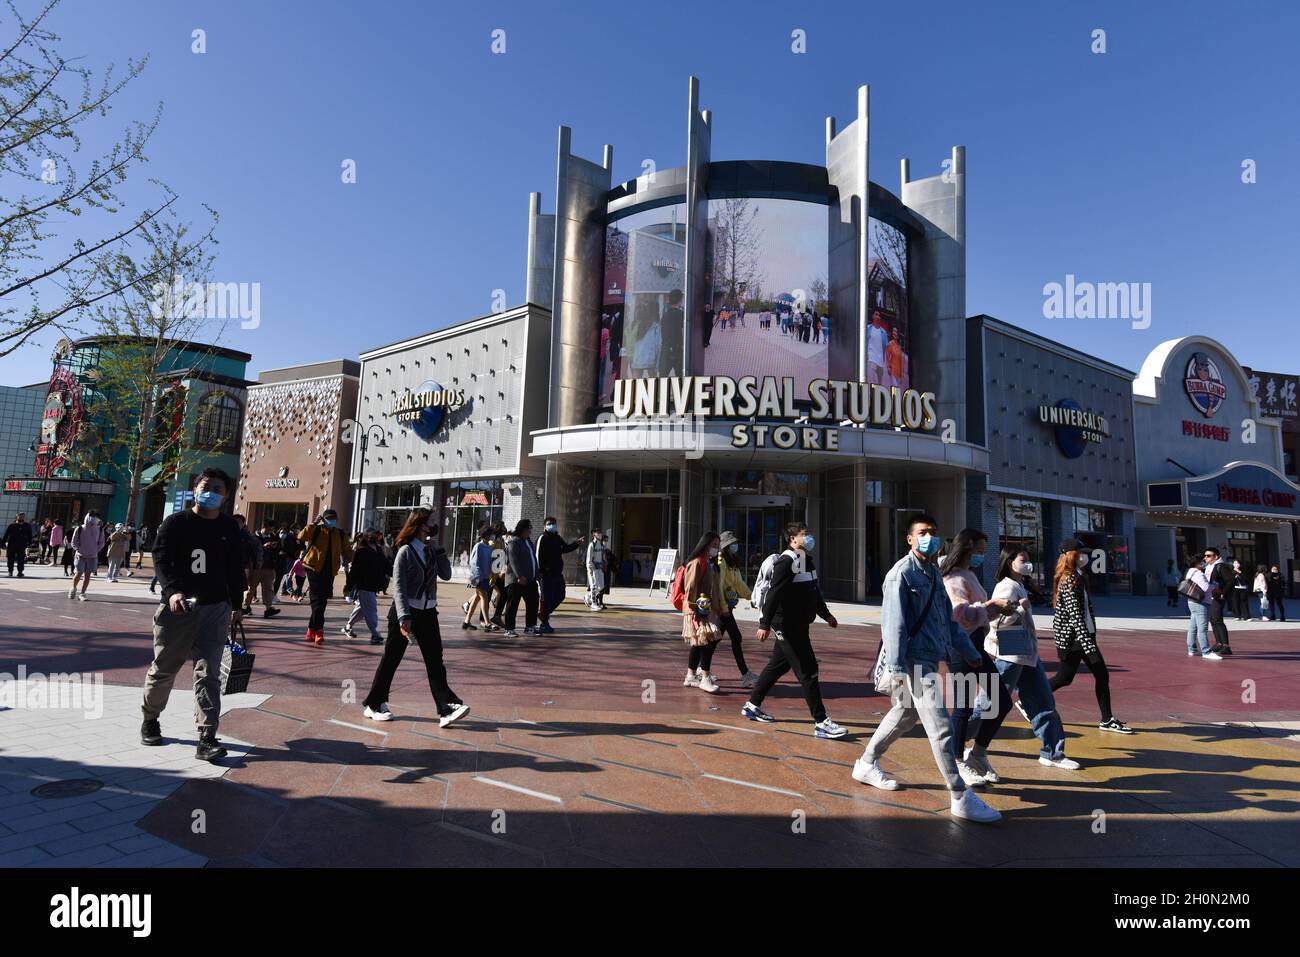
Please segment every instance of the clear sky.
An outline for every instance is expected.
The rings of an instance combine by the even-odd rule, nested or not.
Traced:
[[[647,158],[663,169],[684,163],[688,75],[701,77],[703,106],[714,114],[713,158],[824,162],[824,116],[852,119],[857,85],[872,85],[872,179],[897,192],[899,157],[910,157],[913,177],[937,174],[954,143],[968,147],[968,313],[985,312],[1136,370],[1156,342],[1192,332],[1216,336],[1250,366],[1300,373],[1296,304],[1300,296],[1300,189],[1297,185],[1300,5],[1289,2],[895,2],[485,3],[212,0],[66,0],[51,25],[67,39],[62,49],[94,67],[148,53],[152,60],[102,130],[165,105],[161,128],[126,194],[134,210],[151,195],[147,175],[168,181],[193,215],[207,202],[222,214],[217,280],[261,284],[261,326],[228,331],[225,342],[255,355],[249,371],[342,356],[486,313],[498,287],[511,305],[523,299],[528,192],[541,190],[546,212],[554,202],[556,129],[571,125],[577,153],[595,159],[613,143],[616,182],[636,176]],[[1043,319],[1043,286],[1069,274],[1081,281],[1152,283],[1152,325],[1138,331],[1122,320]],[[0,383],[23,385],[46,377],[50,337],[0,363]],[[357,161],[357,184],[340,182],[343,160]],[[1241,163],[1256,161],[1258,183],[1243,185]],[[207,53],[190,52],[195,28],[206,30]],[[1106,53],[1091,53],[1091,32],[1106,30]],[[790,52],[795,29],[806,30],[807,53]],[[506,53],[492,54],[490,33],[505,30]]]

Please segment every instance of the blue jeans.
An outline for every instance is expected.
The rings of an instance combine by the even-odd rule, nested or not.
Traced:
[[[1209,630],[1209,624],[1208,609],[1202,603],[1189,601],[1188,606],[1190,617],[1187,635],[1187,648],[1190,653],[1194,652],[1198,643],[1202,655],[1207,654],[1210,648],[1208,636]]]
[[[1032,729],[1040,741],[1040,756],[1056,761],[1065,755],[1065,735],[1062,721],[1055,707],[1055,703],[1046,672],[1041,660],[1034,666],[1019,665],[997,658],[994,663],[1009,693],[1018,691],[1020,703],[1029,716]]]

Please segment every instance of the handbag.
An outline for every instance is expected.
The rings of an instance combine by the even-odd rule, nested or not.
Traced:
[[[1191,601],[1202,602],[1205,596],[1205,591],[1190,578],[1184,578],[1180,583],[1177,589],[1178,593],[1186,597]]]
[[[924,607],[913,626],[908,633],[909,640],[915,637],[919,632],[929,614],[938,585],[931,572],[931,588]],[[883,637],[873,672],[873,685],[879,689],[886,669]]]
[[[995,635],[998,650],[997,655],[1001,658],[1028,656],[1036,653],[1037,638],[1024,623],[1019,611],[1009,615],[1000,615],[992,629]],[[1004,621],[1008,622],[1007,626],[1002,625]]]
[[[221,665],[221,691],[222,695],[240,693],[247,690],[255,662],[255,655],[248,650],[246,636],[242,622],[232,621],[226,643],[223,649]]]

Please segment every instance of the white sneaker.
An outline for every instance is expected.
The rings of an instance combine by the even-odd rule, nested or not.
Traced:
[[[1222,656],[1212,651],[1209,651],[1202,655],[1203,660],[1212,660],[1219,661],[1223,660]]]
[[[1270,617],[1266,616],[1263,616],[1261,620],[1265,622],[1267,622],[1271,621]]]
[[[84,602],[87,600],[84,592],[78,592],[76,596],[77,600]]]
[[[683,687],[699,687],[700,683],[698,673],[688,668],[683,683]]]
[[[76,595],[76,591],[75,586],[74,588],[70,588],[67,594],[67,599],[71,600],[75,599]]]
[[[1189,649],[1186,654],[1190,657],[1195,657],[1195,653],[1194,650]]]
[[[440,717],[439,722],[440,727],[445,727],[458,720],[469,713],[470,707],[466,704],[460,703],[449,713]]]
[[[965,750],[963,760],[972,770],[981,775],[986,783],[993,784],[1000,783],[1000,777],[992,767],[983,748],[973,746]]]
[[[716,693],[719,689],[712,676],[702,670],[696,671],[696,677],[695,686],[708,693]]]
[[[364,716],[373,720],[380,721],[389,721],[394,718],[386,703],[380,705],[378,710],[371,709],[369,706],[364,707],[363,712]]]
[[[990,806],[971,790],[967,789],[959,796],[953,797],[951,803],[951,813],[956,817],[980,823],[991,823],[1001,820],[1002,814]]]
[[[759,675],[751,670],[742,677],[742,687],[747,688],[752,688],[756,683],[759,677]]]
[[[1081,768],[1080,763],[1072,759],[1063,756],[1058,759],[1050,759],[1041,755],[1039,755],[1039,762],[1041,765],[1053,767],[1060,769],[1073,771]]]
[[[977,772],[963,761],[957,761],[957,768],[960,776],[968,788],[983,787],[988,783],[983,775]]]
[[[887,775],[876,762],[868,762],[859,757],[854,764],[852,774],[853,779],[861,783],[868,784],[879,789],[890,791],[897,790],[899,786],[898,782]]]

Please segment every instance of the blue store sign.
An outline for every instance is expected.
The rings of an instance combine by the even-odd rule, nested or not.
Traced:
[[[1177,482],[1149,483],[1148,488],[1148,503],[1153,508],[1181,508],[1189,511],[1255,515],[1300,520],[1300,486],[1294,485],[1278,472],[1264,465],[1251,463],[1233,463],[1218,472]]]
[[[1085,410],[1075,401],[1067,398],[1058,401],[1055,406],[1040,406],[1038,410],[1039,421],[1053,426],[1056,443],[1064,456],[1071,459],[1082,456],[1089,442],[1100,442],[1110,436],[1108,423],[1105,417]]]
[[[448,411],[460,407],[465,401],[464,391],[446,389],[432,380],[425,380],[416,391],[409,392],[395,399],[389,411],[405,427],[409,427],[420,439],[429,440],[443,427]]]

